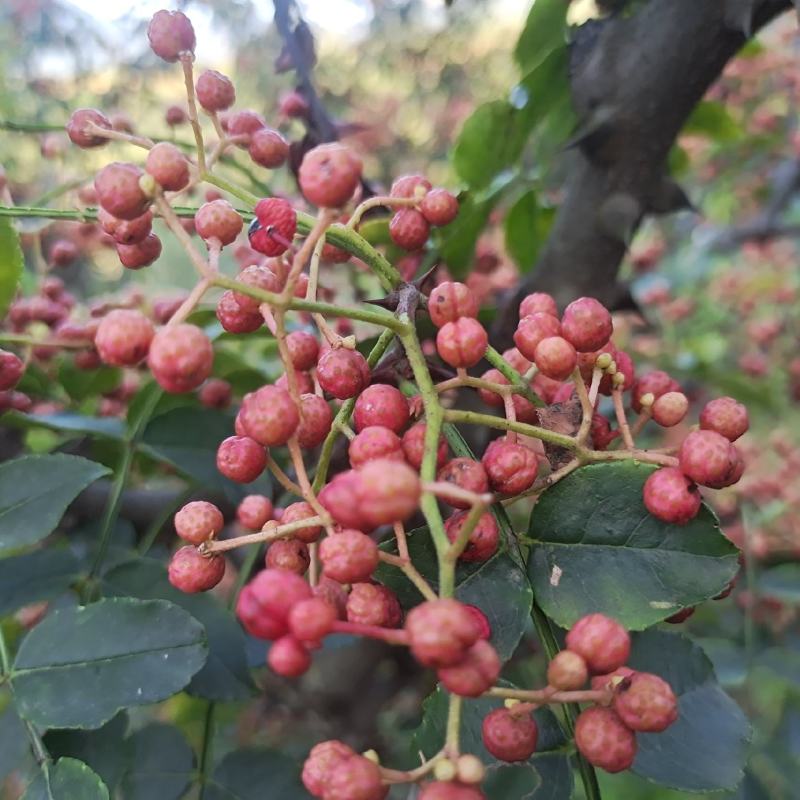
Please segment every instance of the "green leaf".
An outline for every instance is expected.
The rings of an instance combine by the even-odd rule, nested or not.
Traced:
[[[105,366],[90,370],[79,369],[71,359],[62,361],[58,374],[59,381],[71,398],[79,402],[87,398],[109,393],[118,387],[122,378],[122,371],[117,368]]]
[[[529,190],[518,198],[505,217],[504,226],[506,248],[522,272],[529,272],[536,262],[539,253],[549,234],[555,214],[554,209],[540,206],[536,191]]]
[[[100,777],[111,792],[115,790],[130,762],[131,748],[125,737],[128,725],[128,718],[126,712],[121,712],[100,728],[91,731],[69,730],[52,730],[45,735],[44,743],[49,753],[55,758],[67,756],[85,763]]]
[[[469,195],[459,199],[460,204],[459,213],[455,220],[443,230],[440,251],[442,256],[454,278],[462,278],[468,273],[474,254],[477,241],[488,220],[489,215],[495,204],[496,200],[486,200],[476,201],[473,196]]]
[[[310,796],[301,783],[300,776],[302,765],[282,753],[264,749],[248,748],[234,751],[227,754],[214,770],[212,781],[208,784],[205,794],[206,800],[310,800]]]
[[[29,742],[27,732],[22,721],[16,711],[14,704],[5,692],[3,699],[7,704],[0,717],[0,787],[8,774],[15,770],[19,769],[21,763],[29,750]]]
[[[634,635],[629,665],[635,669],[657,674],[669,683],[678,698],[679,719],[665,731],[657,734],[637,734],[638,752],[632,769],[636,773],[660,784],[684,791],[701,792],[734,789],[742,779],[750,735],[750,727],[746,717],[738,706],[717,684],[712,665],[700,647],[683,635],[654,630]]]
[[[487,797],[508,800],[559,800],[571,797],[573,786],[573,774],[568,755],[558,751],[566,742],[554,714],[547,708],[540,708],[534,713],[540,732],[536,752],[524,763],[509,765],[499,761],[486,750],[483,744],[481,730],[483,718],[494,709],[502,707],[502,699],[481,697],[464,704],[462,711],[462,728],[461,745],[464,752],[477,755],[487,767],[487,778],[481,786]],[[415,750],[420,750],[430,758],[441,749],[445,736],[448,705],[448,694],[438,687],[424,702],[422,723],[414,735]]]
[[[743,132],[740,126],[733,118],[724,104],[714,101],[701,101],[694,109],[684,126],[683,133],[687,133],[706,136],[715,140],[720,143],[727,143],[741,138]]]
[[[255,689],[248,666],[245,652],[246,640],[241,628],[231,612],[227,611],[216,598],[209,594],[186,594],[176,589],[169,583],[164,565],[155,559],[140,558],[117,566],[104,577],[104,589],[109,595],[134,597],[145,600],[164,599],[181,607],[205,627],[209,651],[206,663],[186,687],[187,692],[210,700],[223,701],[245,700],[251,697]]]
[[[174,604],[161,600],[141,601],[127,598],[104,599],[89,606],[55,610],[29,632],[19,648],[11,675],[11,681],[20,714],[40,727],[95,728],[110,720],[120,709],[162,701],[182,689],[205,662],[207,650],[204,631],[200,623]]]
[[[103,466],[83,458],[64,454],[25,456],[0,465],[0,552],[32,544],[42,539],[54,530],[67,507],[82,490],[109,471]]]
[[[66,591],[78,578],[81,572],[81,565],[79,560],[69,549],[47,549],[0,560],[0,617],[31,603],[54,599]]]
[[[800,604],[800,564],[792,564],[788,563],[772,567],[761,574],[759,582],[759,594],[769,596],[790,604]]]
[[[535,0],[514,50],[514,57],[522,73],[529,72],[545,59],[550,52],[564,44],[565,34],[567,4],[560,0]]]
[[[22,414],[18,412],[8,412],[3,418],[3,423],[22,428],[40,427],[66,434],[84,434],[122,441],[125,433],[125,424],[117,418],[109,417],[94,417],[68,412],[49,415]]]
[[[42,766],[42,771],[25,790],[22,800],[108,800],[109,795],[108,789],[98,775],[82,762],[72,758],[60,758],[55,764]]]
[[[528,535],[536,541],[530,552],[528,569],[538,603],[549,617],[566,629],[587,613],[601,612],[613,617],[632,630],[641,630],[675,613],[678,609],[697,604],[720,593],[738,570],[737,549],[723,536],[713,513],[704,505],[695,519],[683,526],[666,524],[648,513],[642,499],[642,487],[654,468],[632,462],[615,462],[582,467],[542,494],[531,515]]]
[[[24,259],[18,235],[10,219],[3,216],[0,220],[0,318],[4,317],[7,310],[16,292],[18,283],[22,275],[24,264]]]
[[[122,780],[121,788],[124,800],[177,800],[185,793],[192,779],[195,762],[193,751],[180,730],[171,725],[155,723],[142,728],[131,735],[126,743],[131,752],[131,767]]]

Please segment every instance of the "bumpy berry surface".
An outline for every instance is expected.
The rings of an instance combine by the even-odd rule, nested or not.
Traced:
[[[735,446],[724,436],[712,430],[692,431],[684,440],[678,452],[679,465],[681,470],[686,476],[700,485],[719,488],[729,485],[739,478],[740,456]]]
[[[324,788],[322,796],[323,800],[384,800],[390,787],[383,785],[380,769],[375,763],[359,755],[355,755],[348,759],[342,761],[331,769],[327,783]]]
[[[263,527],[273,516],[274,508],[271,500],[263,495],[254,494],[245,496],[238,505],[236,513],[237,521],[244,527],[249,530],[256,531],[260,531]]]
[[[459,557],[462,562],[482,562],[487,560],[496,552],[499,542],[499,530],[492,512],[485,512],[479,519],[474,529],[471,533],[466,546]],[[453,543],[458,536],[469,512],[463,511],[450,516],[445,522],[445,531],[449,540]]]
[[[320,503],[331,515],[338,524],[350,528],[366,529],[367,525],[358,505],[356,490],[359,479],[355,470],[350,470],[337,474],[319,493],[318,498]]]
[[[420,211],[430,225],[439,226],[447,225],[455,219],[458,213],[459,207],[458,201],[454,195],[443,189],[433,189],[424,196],[420,203]]]
[[[357,351],[340,348],[326,351],[321,357],[317,366],[317,378],[322,388],[336,398],[342,400],[358,395],[368,384],[370,377],[370,370],[365,358]]]
[[[479,494],[487,492],[489,487],[489,478],[482,463],[466,457],[457,457],[445,463],[438,473],[437,480],[451,483],[460,488]],[[457,508],[469,508],[469,501],[448,497],[446,502]]]
[[[697,515],[701,504],[701,497],[696,485],[677,468],[662,467],[648,477],[643,488],[643,500],[648,511],[654,516],[663,521],[676,524],[685,524]]]
[[[467,368],[474,366],[482,359],[488,346],[488,336],[483,326],[475,319],[467,317],[462,317],[453,322],[447,322],[439,329],[436,339],[436,347],[441,358],[449,365],[456,368],[462,367]]]
[[[561,324],[555,316],[545,312],[535,312],[522,318],[513,337],[520,354],[530,362],[534,361],[537,346],[543,339],[561,335]]]
[[[0,390],[6,390],[13,389],[19,382],[24,372],[25,367],[23,361],[13,353],[4,350],[0,350]]]
[[[722,397],[711,401],[706,404],[701,412],[699,419],[701,429],[714,431],[720,434],[733,443],[749,429],[749,419],[746,407],[731,397]]]
[[[337,208],[343,206],[353,195],[361,180],[362,164],[360,158],[350,149],[338,143],[331,143],[317,146],[305,154],[298,173],[298,179],[302,193],[309,202],[320,207]]]
[[[627,660],[630,653],[630,636],[623,626],[615,620],[598,613],[585,616],[576,622],[566,636],[566,644],[568,649],[582,656],[590,670],[595,673],[608,673],[623,665]]]
[[[186,593],[196,593],[209,590],[218,584],[222,580],[225,570],[225,562],[223,557],[219,555],[207,557],[200,554],[196,547],[188,545],[176,551],[171,558],[168,569],[168,576],[170,583],[178,589]]]
[[[141,240],[133,244],[116,244],[116,251],[121,263],[125,268],[135,270],[143,268],[150,265],[158,259],[161,253],[162,247],[159,237],[152,233],[150,233]]]
[[[221,296],[216,307],[216,316],[226,331],[232,333],[249,333],[259,329],[265,322],[259,311],[245,311],[236,300],[233,291],[226,291]]]
[[[231,244],[241,232],[243,225],[242,218],[229,202],[223,199],[216,199],[201,206],[195,214],[194,220],[196,232],[205,240],[218,239],[223,246]]]
[[[389,228],[389,232],[392,239],[401,249],[412,251],[421,249],[425,245],[430,233],[430,226],[423,214],[412,208],[402,208],[393,215]]]
[[[310,504],[304,501],[300,501],[287,506],[284,510],[281,520],[282,525],[313,518],[318,516]],[[322,526],[318,524],[301,528],[293,532],[293,537],[308,544],[317,541],[322,531]]]
[[[667,392],[655,400],[651,410],[653,420],[660,425],[664,427],[671,427],[680,423],[686,416],[689,406],[688,398],[681,392]]]
[[[518,494],[532,486],[538,473],[538,458],[535,452],[526,446],[503,439],[499,439],[490,443],[483,456],[482,462],[492,489],[503,494]]]
[[[559,690],[568,691],[580,689],[585,685],[588,679],[588,667],[582,656],[570,650],[562,650],[549,663],[547,671],[548,684]]]
[[[215,379],[213,378],[208,380],[203,384],[198,393],[198,398],[201,404],[208,408],[224,409],[230,405],[232,397],[232,388],[229,382],[222,379]]]
[[[143,174],[142,170],[133,164],[118,162],[113,162],[103,167],[96,175],[94,182],[99,204],[111,215],[124,220],[132,220],[144,214],[150,204],[150,200],[144,193],[139,185],[139,181]]]
[[[356,496],[361,514],[368,526],[375,527],[379,525],[405,521],[417,510],[421,491],[419,476],[411,467],[399,461],[382,459],[369,461],[357,470]]]
[[[286,677],[298,677],[306,672],[311,664],[311,655],[305,646],[290,634],[275,641],[270,648],[267,654],[267,664],[276,674]]]
[[[104,232],[110,235],[117,244],[129,245],[140,242],[151,233],[153,216],[151,211],[147,211],[142,215],[131,220],[121,220],[100,207],[98,211],[98,220]]]
[[[534,355],[534,360],[540,372],[550,378],[557,380],[564,380],[568,378],[575,368],[577,361],[577,353],[575,349],[565,338],[558,336],[544,338],[537,346]]]
[[[286,338],[286,343],[290,358],[293,365],[297,370],[306,371],[311,369],[316,365],[319,354],[319,343],[316,337],[312,334],[306,331],[295,331],[288,334]]]
[[[195,33],[191,22],[187,16],[179,11],[158,10],[152,17],[147,28],[147,34],[150,45],[155,54],[164,60],[170,62],[176,62],[183,53],[193,53],[196,44]]]
[[[319,743],[312,748],[304,764],[302,774],[302,781],[307,790],[315,797],[321,798],[328,781],[331,771],[343,761],[355,755],[354,751],[347,745],[337,740],[330,740]]]
[[[530,713],[514,713],[513,709],[500,708],[489,713],[484,719],[482,725],[482,736],[484,745],[491,754],[500,760],[511,763],[525,761],[535,752],[538,739],[538,726]]]
[[[158,142],[148,153],[145,164],[145,169],[165,191],[177,191],[186,187],[190,180],[189,164],[185,156],[176,146],[169,142]]]
[[[535,292],[528,295],[521,301],[519,309],[519,315],[520,319],[538,312],[546,313],[558,318],[558,310],[557,305],[553,297],[547,293],[539,292]]]
[[[259,573],[244,589],[237,604],[237,616],[248,631],[259,638],[277,639],[288,633],[288,616],[294,606],[301,601],[309,599],[312,595],[311,587],[304,579],[290,571],[274,569],[266,569]]]
[[[231,480],[242,483],[250,483],[260,476],[266,466],[266,453],[264,447],[250,437],[237,435],[227,438],[221,442],[217,450],[216,465],[220,473]]]
[[[437,668],[453,666],[462,661],[470,647],[479,639],[481,630],[473,615],[464,604],[452,599],[441,599],[425,602],[413,608],[407,615],[405,628],[409,636],[411,652],[422,665]]]
[[[300,575],[304,575],[310,565],[310,554],[306,544],[294,538],[285,538],[273,542],[268,548],[265,560],[265,567],[272,569],[285,570]]]
[[[593,690],[599,690],[603,689],[614,688],[620,684],[623,679],[629,678],[635,674],[635,670],[626,666],[622,666],[607,674],[592,676],[590,685]]]
[[[286,251],[296,232],[297,224],[296,213],[290,203],[281,198],[267,198],[259,201],[255,209],[255,218],[248,230],[248,235],[251,247],[257,251],[271,257],[279,256]]]
[[[288,391],[278,386],[267,385],[245,396],[241,409],[241,422],[248,435],[256,441],[267,447],[284,445],[295,432],[300,422],[299,412]]]
[[[473,292],[464,283],[447,281],[440,284],[431,291],[428,301],[428,311],[432,321],[437,327],[441,327],[448,322],[454,322],[461,317],[476,317],[478,312],[478,302]]]
[[[378,548],[374,541],[362,532],[354,529],[347,529],[324,539],[319,547],[319,555],[326,575],[341,583],[355,583],[368,581],[378,564]]]
[[[420,470],[425,451],[424,443],[426,431],[426,424],[422,422],[414,425],[405,432],[402,438],[403,451],[407,460],[415,469]],[[438,469],[446,463],[448,451],[447,441],[441,435],[438,441],[436,463]]]
[[[249,109],[243,109],[230,114],[227,118],[227,132],[230,137],[236,137],[240,138],[239,147],[247,147],[251,136],[257,131],[266,127],[266,122],[263,116],[257,112]]]
[[[413,174],[401,176],[394,181],[390,190],[390,197],[405,198],[421,197],[431,190],[432,185],[428,179],[421,175]]]
[[[214,504],[204,501],[192,501],[183,506],[175,515],[174,520],[175,529],[178,536],[191,544],[197,545],[217,535],[223,529],[224,521],[221,511]]]
[[[633,730],[643,732],[661,732],[671,725],[678,717],[677,700],[669,684],[657,675],[638,672],[621,685],[614,698],[614,708],[626,726]]]
[[[561,335],[566,339],[580,352],[588,352],[597,350],[607,344],[613,332],[613,325],[610,313],[601,303],[593,298],[583,297],[570,303],[566,308],[562,317],[561,324],[562,328]]]
[[[409,409],[408,402],[403,394],[393,386],[385,384],[373,384],[365,389],[357,398],[353,413],[353,423],[356,431],[360,431],[370,426],[379,426],[387,428],[398,434],[402,432],[409,420]]]
[[[319,642],[330,633],[337,616],[336,611],[332,605],[319,597],[313,597],[295,604],[289,613],[288,622],[290,632],[296,639],[306,642]]]
[[[486,640],[478,640],[465,654],[462,660],[456,665],[439,669],[437,674],[440,681],[448,691],[463,697],[479,697],[496,683],[502,666],[496,650]]]
[[[67,135],[74,144],[82,148],[90,148],[105,145],[109,140],[92,132],[88,129],[91,124],[107,130],[111,129],[111,123],[107,116],[98,110],[90,108],[81,108],[74,111],[71,115],[66,127]]]
[[[680,391],[680,385],[666,373],[660,370],[654,370],[643,375],[634,383],[632,392],[631,405],[634,411],[639,412],[642,410],[641,399],[645,394],[652,394],[655,399],[668,392],[676,391]]]
[[[404,461],[405,457],[402,440],[392,431],[382,426],[371,426],[363,429],[349,444],[348,453],[351,466],[355,469],[371,460],[382,459],[389,459],[395,461]]]
[[[633,763],[637,749],[636,739],[633,733],[612,709],[598,706],[583,710],[577,720],[575,727],[575,740],[577,748],[590,763],[611,773],[623,771],[629,768]]]
[[[210,341],[204,332],[196,326],[186,323],[181,323],[176,325],[160,329],[152,339],[148,357],[148,365],[158,383],[167,391],[173,393],[187,392],[198,387],[210,375],[213,359],[213,349]]]
[[[333,420],[333,413],[329,404],[324,398],[312,393],[303,393],[300,398],[301,405],[300,410],[300,422],[296,430],[297,441],[301,448],[309,449],[319,446],[330,432]]]
[[[197,99],[201,106],[207,111],[214,112],[225,110],[233,105],[236,98],[235,87],[231,80],[226,76],[217,71],[208,69],[198,76],[195,87]]]
[[[101,320],[95,335],[95,346],[104,363],[116,366],[134,366],[139,363],[146,357],[155,333],[152,323],[141,312],[131,309],[113,309]],[[0,386],[0,388],[11,388],[6,386]]]
[[[389,589],[379,584],[369,583],[356,583],[352,587],[346,603],[346,613],[348,621],[365,625],[396,628],[401,622],[401,610],[396,595]]]

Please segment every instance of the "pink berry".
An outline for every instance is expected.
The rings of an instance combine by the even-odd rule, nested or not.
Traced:
[[[595,613],[583,617],[576,622],[566,636],[566,644],[568,649],[583,657],[590,671],[597,673],[608,673],[623,665],[627,660],[630,653],[630,636],[623,626],[615,620],[599,613]]]
[[[22,360],[13,353],[4,350],[0,350],[0,390],[9,390],[14,388],[19,382],[25,370],[25,366]]]
[[[111,236],[117,244],[129,245],[141,242],[151,233],[153,216],[152,211],[148,210],[142,215],[131,220],[120,220],[101,207],[98,210],[98,220],[104,232]]]
[[[503,439],[498,439],[491,442],[487,448],[481,461],[485,469],[492,489],[502,494],[511,495],[519,494],[532,486],[538,473],[539,464],[537,454],[526,446]]]
[[[222,326],[228,333],[249,333],[259,329],[264,323],[264,318],[258,310],[250,312],[243,310],[237,301],[232,291],[226,291],[221,296],[216,307],[216,315]]]
[[[318,498],[320,503],[331,515],[338,524],[345,527],[358,528],[367,528],[366,522],[358,505],[356,490],[359,479],[356,470],[349,470],[335,476],[319,493]]]
[[[489,478],[482,463],[466,457],[457,457],[447,462],[438,472],[437,481],[449,482],[462,489],[478,494],[487,493],[489,486]],[[455,498],[448,498],[447,502],[457,508],[470,508],[470,502]]]
[[[177,535],[192,545],[198,545],[216,536],[223,529],[224,521],[221,511],[213,504],[205,501],[192,501],[183,506],[175,515],[174,524]]]
[[[206,70],[197,77],[195,89],[198,102],[206,111],[215,112],[225,110],[233,105],[236,97],[235,88],[231,80],[226,76],[214,70]]]
[[[319,548],[319,556],[327,576],[341,583],[354,583],[368,581],[378,564],[378,548],[374,541],[362,532],[354,529],[347,529],[324,539]]]
[[[635,367],[632,359],[629,354],[613,347],[613,343],[609,342],[605,351],[611,353],[616,367],[616,374],[621,375],[624,379],[623,383],[618,387],[623,391],[628,391],[635,385]],[[616,379],[611,374],[607,373],[602,376],[599,387],[599,392],[609,397],[615,385],[614,381]],[[584,377],[588,384],[591,380],[591,369]],[[581,357],[587,354],[579,354],[579,366],[581,366]]]
[[[389,786],[383,784],[380,768],[374,763],[358,754],[337,764],[331,771],[322,796],[324,800],[383,800],[388,793]]]
[[[466,546],[459,557],[462,562],[483,562],[489,559],[497,550],[499,542],[499,530],[493,514],[486,511],[479,519],[477,524],[471,533]],[[466,511],[460,511],[448,518],[445,523],[445,531],[449,540],[453,543],[459,535],[468,514]]]
[[[749,419],[746,407],[731,397],[721,397],[707,403],[702,410],[699,420],[701,429],[714,431],[720,434],[733,443],[749,429]]]
[[[548,313],[536,312],[521,319],[514,334],[514,341],[520,353],[530,361],[534,361],[537,346],[544,339],[561,335],[561,325],[558,319]]]
[[[453,322],[447,322],[439,329],[436,339],[436,347],[441,358],[449,365],[456,368],[468,368],[474,366],[484,357],[488,344],[488,336],[481,323],[475,319],[467,317],[462,317]]]
[[[188,184],[190,179],[189,164],[185,156],[176,146],[169,142],[162,141],[156,144],[149,152],[145,164],[145,169],[165,191],[178,191],[184,189]]]
[[[216,464],[217,468],[222,475],[234,481],[244,483],[250,483],[260,476],[266,466],[266,453],[264,447],[252,439],[246,436],[231,436],[222,441],[217,451]]]
[[[208,380],[203,384],[198,393],[198,399],[203,406],[207,408],[218,409],[225,409],[230,405],[232,397],[232,388],[230,383],[222,379],[217,379],[213,378]]]
[[[381,459],[387,459],[395,461],[405,461],[405,457],[402,442],[394,432],[382,426],[371,426],[363,429],[350,443],[348,451],[351,466],[355,469],[372,460]]]
[[[405,521],[418,509],[421,489],[419,476],[411,467],[399,461],[384,459],[369,461],[358,469],[355,490],[360,512],[368,527],[377,527],[381,525]]]
[[[346,619],[346,611],[347,593],[342,585],[327,576],[321,575],[317,584],[313,589],[314,596],[323,600],[331,606],[335,611],[338,619]]]
[[[251,247],[257,251],[271,257],[279,256],[288,249],[296,232],[297,223],[295,211],[289,202],[280,198],[268,198],[260,200],[255,209],[255,218],[248,230],[248,234]]]
[[[164,60],[170,62],[176,62],[182,54],[194,52],[196,42],[194,29],[188,17],[180,11],[159,10],[154,14],[148,25],[147,34],[150,45],[155,54]]]
[[[209,590],[218,584],[222,580],[225,570],[225,560],[221,555],[204,556],[193,546],[187,545],[176,551],[171,558],[168,569],[168,576],[170,583],[178,589],[186,593],[196,593]]]
[[[591,764],[611,773],[627,770],[633,763],[637,749],[636,739],[633,733],[612,709],[599,706],[593,706],[582,711],[577,720],[575,727],[575,742],[578,749]]]
[[[671,725],[678,717],[677,699],[668,683],[655,674],[637,672],[629,680],[621,684],[614,698],[614,709],[627,727],[635,731],[646,732],[661,732]]]
[[[167,391],[173,393],[184,393],[196,388],[210,375],[213,358],[213,349],[210,341],[204,332],[196,326],[186,323],[182,323],[162,328],[156,333],[151,342],[148,358],[148,365],[159,385]]]
[[[277,131],[267,128],[262,128],[252,134],[248,150],[250,155],[254,162],[268,169],[276,169],[285,163],[289,155],[289,146],[285,139]]]
[[[410,647],[413,655],[424,666],[438,668],[454,666],[463,660],[468,650],[479,640],[481,631],[473,615],[464,604],[452,599],[440,599],[424,602],[412,609],[407,615],[405,629],[408,634]]]
[[[199,208],[194,217],[195,228],[199,236],[207,241],[214,238],[218,239],[223,246],[231,244],[239,234],[243,226],[242,218],[229,202],[223,199],[218,199],[206,203]]]
[[[76,245],[71,241],[67,239],[59,239],[51,245],[48,255],[48,262],[51,266],[58,267],[65,267],[69,266],[75,262],[79,256],[79,251]]]
[[[289,613],[288,620],[289,629],[292,635],[297,639],[304,642],[319,642],[330,633],[337,618],[336,612],[333,606],[321,598],[313,597],[295,604]]]
[[[402,392],[392,386],[385,384],[373,384],[365,389],[358,397],[355,404],[353,415],[353,422],[356,431],[360,431],[370,426],[380,426],[389,429],[398,434],[405,428],[409,417],[409,409],[408,402]]]
[[[433,189],[424,196],[420,203],[420,211],[428,223],[435,226],[444,226],[450,223],[456,218],[459,208],[458,201],[454,195],[443,189]]]
[[[582,656],[570,650],[562,650],[553,657],[548,666],[547,673],[548,685],[562,691],[572,691],[582,688],[588,680],[588,667]]]
[[[337,143],[331,143],[317,146],[306,153],[298,171],[298,180],[302,193],[309,202],[319,207],[338,208],[346,204],[353,195],[360,182],[362,169],[362,163],[359,157],[347,147]]]
[[[395,628],[400,624],[401,616],[401,609],[396,595],[389,589],[379,584],[361,582],[353,585],[347,599],[346,608],[347,621],[364,625]]]
[[[237,281],[247,286],[275,293],[279,292],[281,288],[279,278],[265,265],[250,265],[241,271],[237,276]],[[257,312],[263,301],[242,292],[234,292],[233,297],[242,310],[251,313]]]
[[[160,256],[162,248],[161,241],[157,235],[150,233],[142,240],[132,244],[116,244],[116,251],[122,265],[128,269],[137,270],[153,264]]]
[[[660,370],[656,370],[647,373],[642,376],[634,383],[632,391],[631,405],[634,411],[639,412],[642,410],[641,399],[645,394],[652,394],[655,399],[668,392],[676,392],[680,391],[680,385],[666,373]]]
[[[103,362],[115,366],[135,366],[146,357],[155,333],[152,323],[139,311],[132,309],[113,309],[101,320],[95,335],[95,346]]]
[[[337,765],[356,755],[352,749],[338,740],[330,740],[315,745],[310,752],[304,764],[302,774],[302,781],[307,790],[315,797],[321,798],[327,786],[330,774]]]
[[[285,525],[317,517],[317,513],[308,502],[301,501],[289,505],[284,510],[281,520],[281,525]],[[299,528],[292,533],[293,537],[307,544],[310,544],[317,541],[322,532],[322,527],[319,523]]]
[[[689,478],[700,485],[718,488],[730,485],[739,474],[740,464],[740,456],[735,446],[724,436],[712,430],[698,430],[690,433],[684,440],[678,452],[679,465],[682,472]]]
[[[521,301],[519,309],[519,315],[520,319],[538,312],[546,313],[558,318],[558,309],[555,300],[551,295],[541,292],[535,292],[528,295]]]
[[[244,109],[230,114],[227,118],[227,130],[228,136],[237,138],[240,147],[247,147],[253,134],[266,127],[266,122],[262,115],[252,110]]]
[[[431,291],[428,301],[428,311],[432,321],[437,327],[441,327],[448,322],[454,322],[461,317],[477,317],[478,309],[477,299],[471,290],[464,283],[447,281],[440,284]]]
[[[425,452],[425,439],[427,427],[423,421],[411,427],[403,434],[402,441],[403,452],[410,465],[419,471],[421,467]],[[447,441],[441,435],[438,440],[436,464],[437,470],[446,463],[448,451]]]
[[[561,324],[562,328],[561,335],[566,339],[580,352],[588,352],[597,350],[607,344],[613,332],[613,325],[610,313],[600,302],[593,298],[583,297],[570,303],[566,308],[562,317]]]
[[[166,123],[171,127],[186,123],[188,120],[188,116],[186,111],[183,107],[176,105],[171,105],[166,109],[165,118]]]
[[[389,230],[390,235],[395,244],[403,249],[412,251],[421,249],[427,241],[430,233],[430,227],[425,217],[418,211],[412,208],[402,208],[394,214],[390,223]]]
[[[689,404],[687,396],[681,392],[676,392],[672,391],[664,394],[657,398],[653,404],[651,411],[653,420],[658,424],[664,427],[671,427],[677,425],[685,418],[688,411]]]
[[[423,175],[407,175],[397,178],[393,183],[390,190],[390,196],[397,198],[405,198],[422,197],[432,188],[432,184]]]
[[[594,676],[591,678],[590,685],[593,690],[614,689],[623,682],[621,680],[632,677],[636,671],[626,666],[622,666],[607,674]]]
[[[577,363],[577,354],[575,349],[565,338],[557,336],[542,339],[537,346],[534,355],[534,360],[540,372],[547,377],[557,380],[566,380],[572,373]]]
[[[358,395],[367,385],[370,379],[370,370],[365,358],[357,351],[343,348],[329,350],[322,355],[317,366],[317,378],[321,387],[335,398],[342,400]]]
[[[535,752],[538,739],[538,727],[530,712],[516,712],[512,709],[500,708],[489,713],[484,719],[482,725],[482,735],[484,746],[494,757],[502,761],[511,763],[525,761]]]
[[[94,184],[100,206],[113,216],[125,220],[133,220],[146,212],[151,200],[145,195],[140,186],[140,179],[143,174],[142,170],[133,164],[118,162],[112,162],[101,169],[95,177]]]
[[[501,661],[495,649],[486,641],[481,639],[476,642],[466,653],[461,661],[453,666],[438,669],[438,678],[447,690],[462,697],[479,697],[496,683],[501,670]]]
[[[111,123],[107,116],[100,111],[90,108],[81,108],[72,112],[66,128],[69,139],[77,146],[83,148],[94,148],[105,144],[110,140],[93,132],[90,127],[94,126],[108,130],[112,129]]]
[[[301,395],[300,420],[296,433],[298,443],[301,448],[309,449],[319,446],[330,432],[333,420],[333,413],[327,401],[323,397],[310,393]]]
[[[248,495],[242,499],[237,508],[236,514],[238,522],[244,527],[249,530],[256,531],[260,531],[263,527],[273,516],[274,509],[271,500],[263,495],[254,494]]]
[[[422,788],[417,800],[486,800],[486,796],[477,786],[451,781],[435,781],[425,784]]]
[[[236,614],[248,632],[259,638],[275,640],[285,635],[288,631],[288,617],[293,607],[301,601],[309,599],[312,595],[311,589],[304,579],[290,571],[271,569],[266,569],[258,574],[243,590],[238,600]]]
[[[265,566],[270,569],[285,570],[300,575],[305,574],[310,564],[310,554],[306,544],[296,539],[289,538],[275,540],[268,548],[265,561]]]
[[[289,118],[305,118],[309,115],[310,107],[309,103],[306,99],[299,91],[293,90],[281,95],[279,99],[279,113],[283,116]]]
[[[240,413],[242,424],[248,436],[267,447],[284,445],[295,432],[300,422],[299,411],[287,390],[277,386],[267,385],[245,396]]]
[[[286,343],[290,358],[295,369],[303,371],[307,371],[316,366],[319,353],[319,343],[316,337],[311,333],[304,331],[295,331],[288,334],[286,338]]]
[[[292,636],[288,635],[274,641],[267,654],[267,663],[273,672],[284,677],[298,677],[306,672],[311,664],[311,655],[305,646]]]

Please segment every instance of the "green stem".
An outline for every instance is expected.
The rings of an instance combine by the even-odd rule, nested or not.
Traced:
[[[461,697],[451,693],[449,699],[448,716],[446,726],[446,730],[445,749],[449,757],[453,758],[458,756],[460,751],[460,736],[461,714],[463,705],[463,701]]]
[[[202,743],[198,763],[198,775],[199,785],[198,800],[203,800],[208,779],[208,774],[212,756],[214,732],[216,712],[216,705],[215,701],[209,701],[207,707],[204,719]]]
[[[493,347],[489,346],[485,354],[486,360],[502,374],[513,386],[517,387],[520,393],[536,406],[544,406],[543,402],[530,387],[521,374],[512,367]]]
[[[66,129],[64,124],[59,125],[42,123],[19,123],[8,120],[0,120],[0,130],[4,130],[21,133],[34,133],[57,132],[62,132]]]
[[[454,409],[445,411],[444,416],[447,422],[481,425],[519,433],[546,442],[572,450],[578,450],[579,446],[573,437],[555,432],[548,429],[523,423],[492,415]]]
[[[0,217],[45,218],[56,220],[83,222],[89,222],[96,221],[98,213],[96,208],[76,209],[58,209],[34,206],[0,206]],[[182,206],[174,206],[173,211],[178,217],[193,218],[198,209],[194,207]],[[237,212],[247,220],[252,219],[252,212],[237,208]]]

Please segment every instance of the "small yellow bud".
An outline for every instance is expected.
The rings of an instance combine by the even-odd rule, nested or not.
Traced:
[[[380,765],[380,759],[378,753],[374,749],[370,749],[370,750],[363,752],[362,755],[364,758],[372,762],[377,765]]]
[[[613,360],[611,354],[607,353],[602,353],[597,359],[595,363],[597,367],[604,370],[609,367]]]
[[[466,754],[459,757],[457,764],[457,778],[461,783],[468,784],[478,784],[483,781],[485,774],[485,770],[484,766],[478,757],[470,754]]]
[[[655,401],[655,397],[653,393],[645,393],[640,399],[640,404],[643,409],[648,409],[652,406]]]
[[[442,759],[436,763],[433,773],[437,781],[451,781],[456,777],[457,771],[455,764],[448,759]]]

